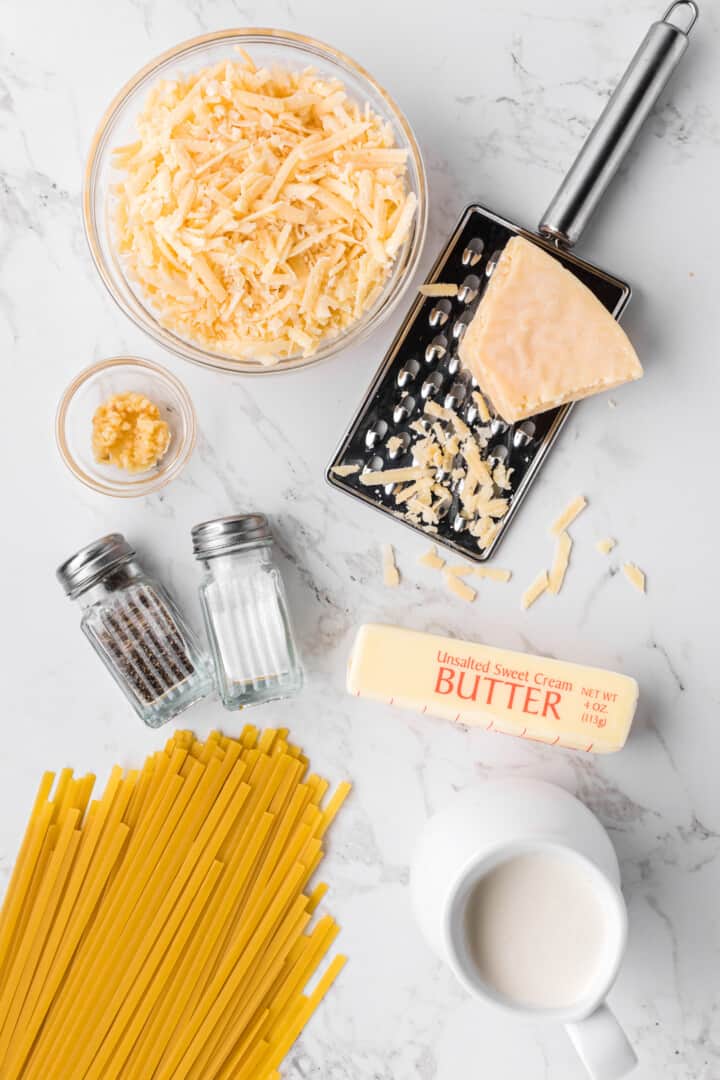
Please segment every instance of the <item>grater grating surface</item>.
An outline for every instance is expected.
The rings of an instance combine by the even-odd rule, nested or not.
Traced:
[[[480,388],[460,363],[457,350],[462,335],[480,301],[499,254],[512,236],[519,234],[542,246],[585,283],[615,318],[619,318],[630,297],[629,285],[478,205],[469,206],[426,280],[458,285],[458,294],[450,298],[418,297],[395,338],[326,473],[329,483],[470,560],[483,561],[493,555],[570,411],[572,404],[548,411],[514,425],[494,416],[488,400],[491,421],[483,423],[472,393]],[[361,473],[413,465],[412,447],[422,436],[409,425],[421,420],[428,399],[452,410],[467,424],[483,446],[482,457],[492,467],[500,463],[512,471],[509,491],[496,488],[495,495],[509,499],[509,507],[486,547],[469,531],[470,519],[463,515],[460,499],[462,480],[438,470],[435,478],[449,493],[436,525],[409,521],[395,502],[393,491],[402,485],[364,486],[359,480]],[[332,470],[345,465],[359,466],[358,473],[338,477]]]

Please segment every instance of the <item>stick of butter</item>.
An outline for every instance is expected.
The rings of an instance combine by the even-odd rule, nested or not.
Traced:
[[[348,664],[347,692],[472,726],[589,752],[613,752],[624,747],[638,702],[638,685],[632,677],[604,670],[385,625],[365,624],[358,631]]]

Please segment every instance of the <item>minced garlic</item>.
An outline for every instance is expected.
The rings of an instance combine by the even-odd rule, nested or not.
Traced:
[[[406,150],[396,147],[391,126],[365,104],[351,100],[341,82],[322,78],[311,69],[257,68],[245,53],[237,62],[228,60],[154,85],[137,120],[138,140],[114,150],[113,160],[122,177],[114,186],[113,220],[117,245],[128,274],[141,290],[162,325],[196,345],[231,357],[271,364],[297,355],[308,356],[359,319],[378,298],[410,230],[418,201],[407,185]]]
[[[111,397],[98,407],[93,415],[92,428],[92,446],[95,459],[100,464],[110,464],[129,472],[143,472],[153,467],[167,451],[170,440],[170,430],[168,424],[161,419],[158,407],[144,395],[134,392],[125,392]]]

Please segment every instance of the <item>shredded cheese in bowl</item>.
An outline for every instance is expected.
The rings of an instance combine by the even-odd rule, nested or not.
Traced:
[[[409,174],[406,148],[397,145],[392,125],[369,105],[354,98],[340,79],[323,75],[309,67],[297,69],[275,64],[259,67],[243,50],[194,72],[156,81],[136,118],[137,139],[113,150],[114,182],[111,187],[110,230],[121,265],[139,298],[165,330],[209,354],[269,366],[298,357],[309,358],[363,319],[377,304],[414,229],[418,230],[418,201]]]

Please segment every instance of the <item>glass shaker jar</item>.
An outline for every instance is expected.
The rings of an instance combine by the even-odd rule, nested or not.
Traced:
[[[84,547],[58,568],[57,577],[69,598],[78,600],[83,611],[81,628],[140,717],[149,727],[157,728],[209,694],[213,688],[209,663],[169,594],[142,570],[134,550],[120,533],[112,533]]]
[[[200,598],[215,667],[217,687],[224,707],[232,709],[291,696],[302,688],[303,676],[291,629],[282,579],[273,562],[272,535],[266,516],[260,514],[244,514],[203,522],[192,529],[194,555],[203,564],[204,576],[200,588]]]

